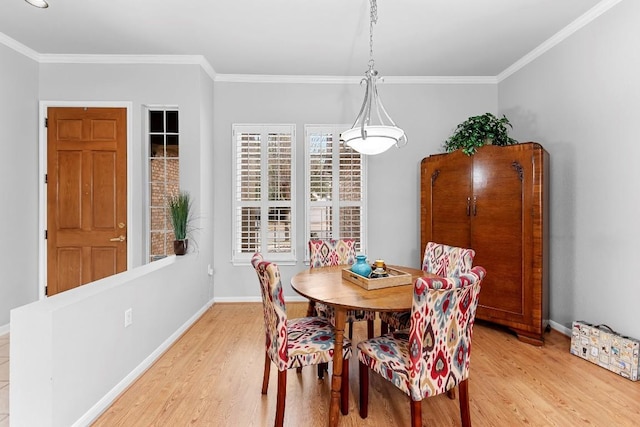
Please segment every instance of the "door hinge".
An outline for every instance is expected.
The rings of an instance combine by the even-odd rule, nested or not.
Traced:
[[[44,236],[45,240],[48,239],[48,230],[45,230],[44,232]]]
[[[48,286],[45,286],[44,295],[47,296],[48,296]]]
[[[48,182],[48,174],[45,174],[44,177],[44,183],[47,184]]]
[[[46,129],[48,126],[48,118],[45,118],[45,122],[44,123]]]

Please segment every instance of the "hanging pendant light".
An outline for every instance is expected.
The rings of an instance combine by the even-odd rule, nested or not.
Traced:
[[[369,69],[365,72],[365,76],[360,83],[366,83],[365,96],[359,113],[351,129],[341,133],[341,139],[346,145],[363,154],[370,155],[380,154],[393,146],[400,147],[406,145],[408,140],[403,130],[397,126],[386,111],[379,96],[377,89],[378,73],[374,68],[373,49],[373,26],[377,21],[377,5],[376,0],[370,0],[370,50]]]

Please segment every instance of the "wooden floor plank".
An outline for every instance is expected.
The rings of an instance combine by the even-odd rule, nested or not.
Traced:
[[[226,304],[218,303],[210,309],[143,375],[92,425],[97,426],[272,426],[275,417],[277,370],[272,366],[268,394],[264,396],[260,394],[264,359],[264,329],[261,303]],[[640,424],[640,382],[632,382],[570,354],[568,337],[554,331],[545,335],[545,347],[536,347],[520,342],[509,331],[479,321],[474,330],[469,387],[471,418],[474,426],[634,426]],[[350,414],[340,418],[340,426],[410,426],[410,411],[408,397],[377,375],[371,375],[368,419],[362,420],[358,414],[358,364],[355,356],[350,362]],[[288,372],[285,426],[326,426],[329,406],[330,379],[318,380],[314,368],[305,368],[301,374]],[[460,426],[459,402],[441,395],[423,401],[423,426]],[[288,303],[289,317],[305,316],[306,304]],[[366,338],[366,322],[358,322],[354,329],[354,342]]]

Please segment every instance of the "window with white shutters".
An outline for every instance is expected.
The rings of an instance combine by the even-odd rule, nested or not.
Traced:
[[[234,159],[234,179],[233,228],[234,238],[233,261],[241,263],[249,261],[255,252],[262,252],[265,258],[274,261],[295,261],[295,207],[294,203],[295,187],[295,125],[233,125]]]
[[[365,189],[366,161],[365,157],[339,141],[340,132],[349,128],[348,124],[344,126],[329,125],[325,126],[313,126],[309,125],[305,127],[306,203],[305,239],[353,238],[357,241],[356,250],[361,253],[366,252],[365,226],[366,210],[366,193]]]

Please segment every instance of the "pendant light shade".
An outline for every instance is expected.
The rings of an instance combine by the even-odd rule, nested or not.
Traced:
[[[346,144],[355,150],[366,155],[373,155],[382,153],[397,144],[398,140],[403,137],[404,133],[402,130],[396,127],[382,126],[370,126],[366,128],[366,137],[363,137],[360,128],[353,128],[343,132],[342,137]]]
[[[382,103],[377,90],[378,72],[374,69],[373,50],[373,25],[377,20],[377,7],[376,0],[370,0],[371,4],[370,23],[370,51],[369,68],[365,73],[365,77],[360,83],[366,83],[365,96],[359,113],[351,129],[341,133],[341,140],[348,146],[365,155],[376,155],[384,152],[393,146],[400,147],[405,145],[409,141],[404,131],[396,125],[387,112]]]
[[[48,8],[49,5],[48,4],[45,0],[24,0],[28,3],[36,7],[41,8]]]

